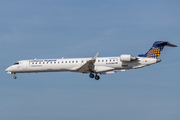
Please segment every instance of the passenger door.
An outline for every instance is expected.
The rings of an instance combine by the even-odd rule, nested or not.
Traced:
[[[23,71],[24,70],[28,69],[27,68],[27,61],[23,61],[22,64]]]

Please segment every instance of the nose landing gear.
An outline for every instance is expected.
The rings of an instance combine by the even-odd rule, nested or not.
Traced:
[[[13,78],[16,79],[17,77],[16,78],[16,73],[12,73],[14,74]]]
[[[96,74],[95,76],[93,73],[90,73],[89,76],[90,78],[94,78],[94,76],[96,80],[99,80],[100,78],[101,77]]]

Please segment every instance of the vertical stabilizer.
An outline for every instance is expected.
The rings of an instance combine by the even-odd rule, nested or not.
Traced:
[[[165,46],[176,47],[178,46],[168,43],[170,42],[160,41],[156,41],[150,49],[146,54],[141,54],[137,56],[141,57],[156,58],[158,58],[162,51],[164,47]]]

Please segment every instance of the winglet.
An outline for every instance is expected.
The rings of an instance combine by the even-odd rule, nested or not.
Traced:
[[[99,52],[91,59],[92,60],[96,60],[97,56],[98,56]]]

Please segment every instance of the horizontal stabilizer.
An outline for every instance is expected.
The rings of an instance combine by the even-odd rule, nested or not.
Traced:
[[[162,43],[157,43],[156,46],[166,46],[173,47],[177,47],[177,45],[170,44],[169,42],[160,42]]]

